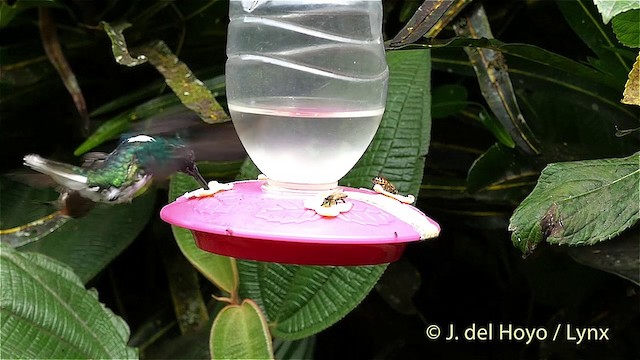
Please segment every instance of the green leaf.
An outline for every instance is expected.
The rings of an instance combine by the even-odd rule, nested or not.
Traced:
[[[616,127],[620,128],[627,127],[624,117],[613,117],[601,103],[584,102],[584,98],[560,92],[532,92],[520,97],[523,108],[536,126],[536,130],[542,140],[543,153],[539,160],[541,164],[555,162],[618,157],[630,154],[637,150],[637,144],[632,136],[620,137],[616,135]]]
[[[101,144],[109,140],[116,138],[130,127],[130,123],[134,121],[140,121],[148,118],[154,115],[158,115],[177,110],[179,107],[177,99],[172,95],[155,98],[146,102],[128,111],[126,111],[108,120],[95,130],[93,134],[88,137],[85,141],[74,150],[74,155],[78,156],[83,154]]]
[[[240,277],[240,294],[242,298],[253,299],[264,311],[273,335],[284,339],[293,340],[304,338],[325,329],[342,318],[364,299],[387,266],[336,267],[332,266],[302,266],[246,261],[238,261]]]
[[[590,63],[602,72],[606,74],[610,74],[615,78],[617,82],[621,83],[626,76],[629,66],[629,61],[620,54],[616,45],[615,37],[610,28],[602,23],[598,16],[597,11],[591,0],[574,0],[572,1],[557,1],[558,6],[566,20],[575,32],[581,39],[596,55],[598,59],[590,59]]]
[[[78,219],[71,219],[57,230],[38,241],[24,246],[20,250],[39,252],[56,259],[72,267],[78,276],[86,283],[102,270],[117,256],[133,242],[147,224],[153,213],[155,201],[155,191],[149,191],[143,195],[133,200],[131,204],[109,205],[98,205],[87,215]]]
[[[107,141],[118,137],[129,128],[131,122],[146,120],[179,111],[184,109],[179,100],[175,94],[167,94],[147,101],[129,110],[123,112],[106,121],[88,138],[74,150],[74,155],[79,156]],[[205,81],[204,83],[216,96],[220,94],[224,88],[224,76],[219,76]],[[117,99],[110,103],[104,105],[103,111],[111,110],[122,103],[126,103],[132,99],[125,97]]]
[[[414,296],[421,286],[421,275],[417,268],[412,265],[410,261],[401,258],[400,260],[389,265],[386,271],[376,285],[375,289],[377,293],[391,308],[400,313],[406,315],[416,314],[418,310],[415,306],[413,300]]]
[[[198,114],[203,121],[210,124],[229,121],[230,119],[213,95],[203,82],[196,78],[187,65],[179,60],[171,51],[167,45],[162,41],[155,41],[150,44],[141,47],[137,51],[144,53],[150,62],[164,77],[167,84],[173,91],[184,105]]]
[[[522,115],[517,101],[508,70],[503,54],[499,51],[493,49],[465,47],[466,52],[475,71],[482,94],[492,111],[507,130],[519,149],[530,154],[540,154],[538,141]],[[472,38],[486,37],[493,38],[488,18],[481,4],[477,4],[469,15],[459,20],[453,27],[458,36],[466,36]]]
[[[424,170],[424,160],[428,152],[431,133],[431,100],[430,87],[431,59],[429,50],[400,50],[387,52],[387,61],[390,71],[386,108],[380,127],[366,152],[350,172],[341,181],[341,185],[372,188],[371,178],[382,174],[397,187],[401,193],[417,196]]]
[[[25,10],[36,7],[62,7],[58,2],[58,0],[15,0],[11,5],[6,1],[0,1],[0,28],[7,26],[19,13]]]
[[[431,37],[435,37],[471,0],[438,0],[436,1],[425,1],[417,9],[405,26],[390,40],[385,43],[386,49],[399,48],[405,46],[418,40],[424,36]]]
[[[426,175],[421,186],[420,199],[424,199],[428,207],[443,210],[443,206],[448,209],[452,209],[455,214],[471,214],[475,216],[478,212],[478,205],[477,201],[482,202],[482,207],[487,209],[488,205],[508,205],[510,209],[518,205],[520,200],[525,198],[529,194],[536,183],[535,178],[517,178],[513,180],[505,180],[489,186],[472,193],[467,190],[465,180],[460,178]],[[476,201],[470,207],[468,199],[472,199]],[[480,216],[492,215],[485,211]],[[499,212],[504,212],[502,207]],[[442,204],[436,205],[437,201]]]
[[[63,51],[57,32],[56,24],[50,10],[42,7],[39,10],[39,17],[38,19],[42,44],[49,61],[57,71],[60,79],[65,86],[75,105],[77,111],[80,117],[79,128],[84,136],[89,135],[89,117],[86,102],[81,88],[76,76]]]
[[[164,77],[167,84],[186,107],[194,111],[206,123],[228,122],[229,118],[208,88],[193,73],[186,64],[181,61],[177,57],[163,41],[157,40],[135,49],[135,57],[131,56],[126,44],[123,31],[132,25],[123,23],[113,27],[104,21],[100,22],[111,41],[113,54],[116,62],[128,66],[135,66],[149,61]]]
[[[409,20],[414,14],[420,5],[420,1],[412,1],[408,2],[405,2],[401,3],[400,13],[399,16],[399,21],[401,22],[405,22]]]
[[[443,85],[433,89],[432,96],[432,101],[431,114],[432,118],[444,118],[455,114],[463,110],[468,105],[467,98],[467,92],[466,88],[460,85],[452,84],[450,85]]]
[[[612,23],[613,29],[619,41],[626,46],[634,48],[640,48],[640,10],[632,10],[619,14],[618,16],[614,17]]]
[[[510,148],[515,148],[515,143],[510,135],[505,128],[497,119],[487,112],[487,110],[483,108],[478,115],[478,119],[494,136],[500,143]]]
[[[474,162],[469,170],[467,177],[467,190],[472,193],[485,189],[489,189],[510,182],[522,182],[529,181],[538,177],[539,172],[531,163],[528,157],[524,156],[516,151],[512,151],[500,145],[496,144],[490,148]]]
[[[617,15],[626,11],[640,8],[640,3],[636,0],[593,0],[599,11],[602,15],[604,23],[607,23],[613,18]]]
[[[32,187],[20,182],[10,180],[4,176],[0,178],[0,228],[5,229],[19,226],[50,214],[55,211],[54,207],[48,204],[56,199],[59,195],[52,189],[45,189]]]
[[[573,99],[577,104],[590,105],[598,108],[602,116],[613,119],[638,123],[638,117],[636,113],[618,101],[622,84],[612,76],[604,74],[597,70],[564,57],[531,45],[515,44],[505,44],[493,39],[454,39],[443,42],[432,42],[424,46],[434,48],[432,61],[434,68],[442,71],[457,73],[472,77],[474,73],[470,62],[463,57],[463,53],[456,49],[442,48],[441,46],[453,47],[466,46],[497,48],[506,56],[510,76],[517,88],[530,89],[538,93],[553,95],[556,99],[563,98]],[[538,125],[534,121],[531,125]],[[520,97],[520,103],[524,100]]]
[[[210,324],[210,318],[200,285],[200,278],[197,271],[192,265],[177,249],[176,245],[170,243],[171,239],[167,239],[166,242],[159,244],[160,250],[160,254],[168,282],[175,316],[181,335],[187,335],[194,336],[201,333],[203,329],[208,328]]]
[[[0,79],[0,83],[17,87],[22,87],[34,84],[44,80],[50,75],[54,74],[54,70],[45,54],[40,41],[25,41],[20,43],[0,46],[0,71],[2,71],[2,76]]]
[[[293,341],[278,339],[273,339],[273,345],[275,358],[281,360],[285,360],[289,359],[293,360],[304,359],[313,359],[316,341],[315,335],[298,340]]]
[[[96,292],[85,290],[81,281],[69,267],[40,254],[22,253],[0,244],[0,281],[3,285],[0,294],[0,311],[2,315],[0,323],[0,358],[109,358],[130,359],[137,358],[136,350],[128,347],[129,329],[126,323],[99,303]]]
[[[244,300],[241,305],[229,305],[222,309],[216,318],[211,329],[210,346],[211,357],[214,359],[273,359],[273,349],[270,334],[264,316],[256,304],[250,300]]]
[[[540,242],[545,240],[552,244],[589,245],[612,238],[636,223],[639,217],[638,205],[640,198],[640,152],[625,158],[593,160],[550,164],[543,170],[537,185],[532,192],[517,208],[511,218],[509,228],[512,232],[512,243],[525,253],[531,252]]]
[[[54,258],[72,267],[84,282],[89,281],[133,241],[146,225],[152,214],[155,201],[155,191],[150,192],[137,198],[130,204],[112,205],[100,205],[91,210],[86,216],[76,219],[70,219],[55,231],[36,242],[23,246],[20,250],[39,252]],[[57,198],[56,193],[50,189],[37,189],[0,177],[0,223],[4,229],[25,224],[52,213],[56,210],[49,202]]]
[[[254,164],[250,157],[247,157],[243,163],[240,169],[237,179],[240,180],[255,180],[261,173],[259,169]]]
[[[573,259],[582,264],[615,274],[640,286],[640,257],[637,256],[640,252],[640,233],[631,229],[612,240],[587,247],[577,247],[569,249],[568,253]]]
[[[508,56],[507,60],[509,71],[512,76],[524,74],[532,78],[539,78],[552,83],[557,83],[569,88],[583,84],[595,84],[604,86],[604,90],[614,90],[619,89],[619,81],[609,75],[568,58],[533,45],[514,43],[505,43],[495,39],[473,39],[456,37],[448,40],[432,40],[426,45],[413,45],[437,49],[433,55],[441,54],[443,48],[458,47],[479,47],[497,50]],[[447,56],[450,60],[447,64],[470,67],[469,61],[461,61],[460,57],[454,59]],[[434,56],[434,67],[444,60]],[[472,72],[467,71],[470,75]],[[598,88],[594,90],[602,90]]]
[[[162,82],[156,82],[121,96],[102,105],[90,113],[91,117],[99,116],[118,110],[120,110],[138,102],[152,97],[160,92],[165,83]],[[223,74],[203,81],[206,87],[217,97],[225,94],[225,78]],[[179,99],[173,94],[172,94],[162,96],[174,100],[173,104],[179,104]],[[142,109],[138,109],[140,112]]]
[[[106,22],[102,21],[100,23],[111,42],[113,55],[117,63],[130,67],[139,65],[144,63],[148,60],[145,55],[137,55],[133,57],[128,50],[125,38],[123,33],[127,28],[131,27],[131,23],[120,23],[113,26]]]
[[[203,177],[216,179],[218,181],[234,180],[239,172],[244,160],[237,160],[235,161],[204,161],[198,162],[198,168]]]
[[[195,267],[209,280],[222,290],[228,293],[234,293],[238,287],[238,272],[235,259],[207,252],[197,247],[191,231],[180,227],[172,226],[172,230],[177,243],[181,251],[191,264]],[[192,177],[185,174],[177,173],[171,178],[169,192],[169,201],[173,201],[178,197],[189,191],[199,188],[198,184]]]

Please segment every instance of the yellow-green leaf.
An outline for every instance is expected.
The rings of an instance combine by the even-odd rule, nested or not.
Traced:
[[[207,252],[198,248],[192,234],[189,230],[180,227],[172,226],[173,233],[179,247],[182,252],[192,265],[198,269],[202,274],[219,288],[231,294],[237,290],[238,286],[238,272],[235,259]],[[192,177],[182,174],[176,174],[171,179],[169,191],[169,200],[172,201],[186,192],[198,188],[198,184]]]
[[[229,305],[222,309],[214,321],[211,332],[210,343],[210,350],[212,359],[273,359],[273,347],[266,320],[256,303],[251,300],[244,300],[241,305]]]

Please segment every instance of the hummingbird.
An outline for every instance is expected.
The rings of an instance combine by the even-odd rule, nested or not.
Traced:
[[[136,135],[121,141],[119,145],[110,153],[91,153],[86,156],[83,166],[76,166],[47,159],[35,154],[26,155],[23,159],[25,165],[48,176],[58,184],[59,192],[64,193],[73,192],[82,197],[98,203],[116,204],[129,202],[135,197],[143,193],[150,185],[154,178],[165,178],[175,172],[183,172],[193,177],[203,188],[208,189],[207,183],[199,172],[194,160],[194,152],[180,139]]]

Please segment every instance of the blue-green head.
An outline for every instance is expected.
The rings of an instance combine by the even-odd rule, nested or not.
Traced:
[[[123,140],[114,153],[117,152],[116,157],[121,156],[133,155],[132,160],[137,162],[137,164],[147,172],[158,178],[165,178],[176,172],[182,172],[194,177],[203,188],[208,189],[207,183],[200,173],[196,165],[194,151],[178,138],[153,137],[146,135],[136,135]]]

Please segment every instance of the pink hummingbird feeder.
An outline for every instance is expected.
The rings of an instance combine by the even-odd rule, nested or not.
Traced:
[[[386,100],[388,73],[381,33],[382,13],[381,0],[350,1],[320,0],[231,0],[226,66],[227,100],[233,123],[248,154],[264,175],[258,180],[220,184],[214,181],[209,183],[210,190],[200,189],[186,194],[162,209],[160,214],[163,221],[191,230],[200,249],[214,253],[244,259],[306,265],[368,265],[392,262],[399,259],[408,243],[435,237],[440,233],[439,225],[412,205],[413,196],[400,196],[392,185],[380,178],[371,190],[338,186],[338,182],[355,164],[369,145],[381,121]]]

